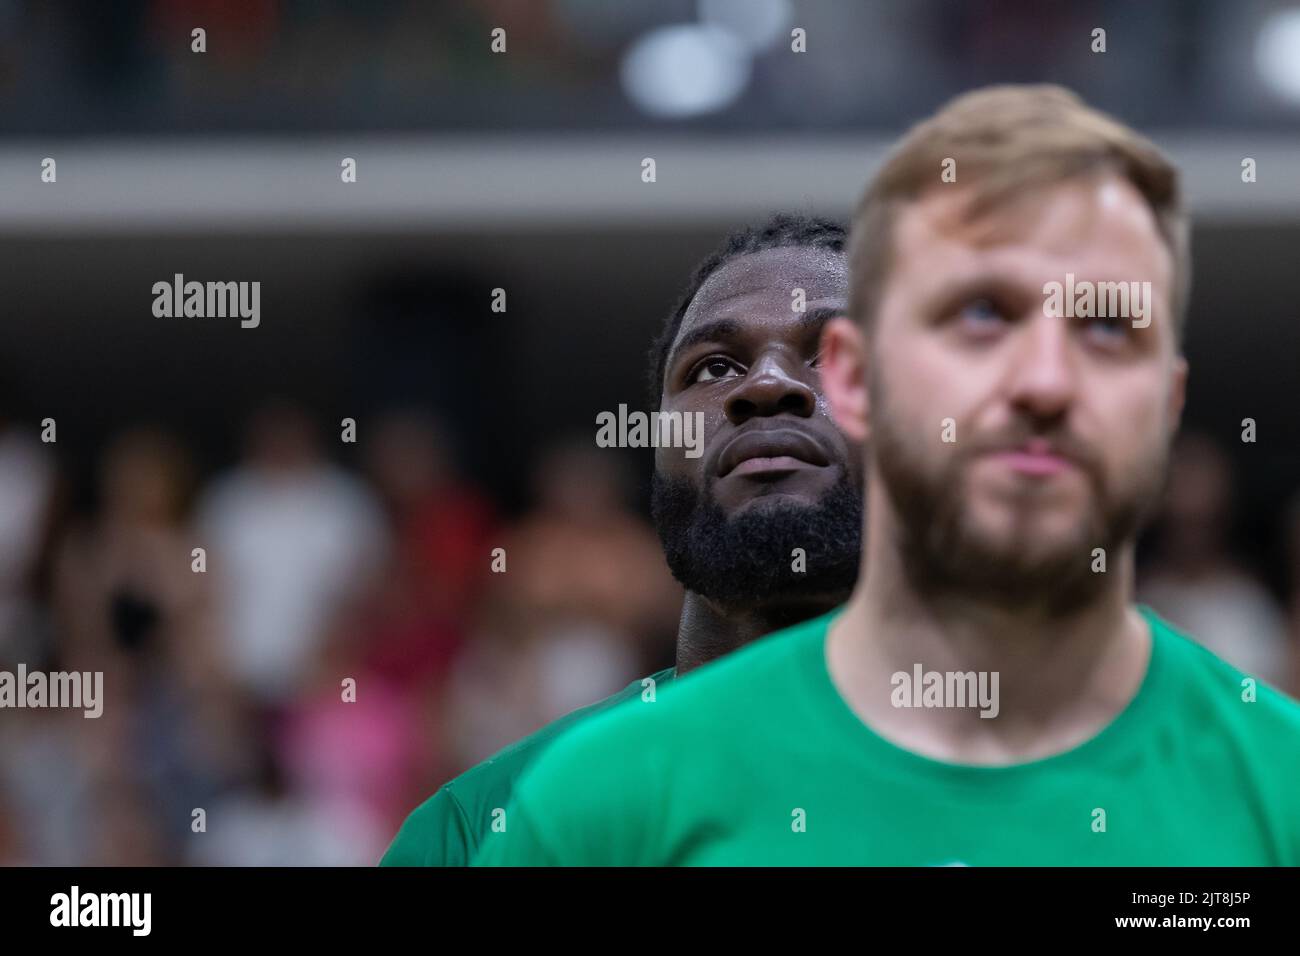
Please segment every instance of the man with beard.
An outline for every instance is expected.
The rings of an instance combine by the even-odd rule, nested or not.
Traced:
[[[823,336],[823,386],[842,430],[867,446],[867,519],[861,575],[846,608],[767,637],[685,679],[655,707],[616,710],[577,728],[539,760],[516,788],[508,833],[494,835],[476,861],[484,864],[1195,865],[1300,865],[1300,706],[1215,657],[1132,600],[1134,537],[1161,486],[1167,451],[1182,414],[1187,367],[1179,346],[1189,284],[1187,225],[1175,169],[1150,142],[1057,87],[996,87],[961,96],[907,134],[870,183],[854,220],[850,317],[831,321]],[[1052,291],[1137,281],[1151,295],[1129,315],[1081,297],[1058,309]]]
[[[678,635],[675,667],[635,682],[609,698],[561,718],[449,782],[409,816],[380,865],[466,866],[482,843],[493,836],[518,776],[562,730],[627,700],[648,707],[660,698],[647,691],[759,637],[821,614],[846,601],[857,575],[862,526],[861,453],[834,425],[819,385],[819,340],[824,325],[847,309],[848,281],[844,227],[823,219],[778,214],[762,226],[740,230],[699,266],[652,352],[651,398],[664,412],[703,413],[704,454],[690,459],[682,448],[657,448],[651,510],[671,571],[686,588]]]

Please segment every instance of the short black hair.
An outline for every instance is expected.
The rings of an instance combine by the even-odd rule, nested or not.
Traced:
[[[678,303],[650,350],[649,387],[651,407],[658,408],[661,399],[667,358],[684,316],[698,292],[711,275],[726,264],[744,255],[784,247],[801,247],[822,249],[841,254],[846,252],[848,232],[844,224],[831,219],[792,213],[776,213],[762,224],[746,226],[731,233],[715,251],[698,265]]]

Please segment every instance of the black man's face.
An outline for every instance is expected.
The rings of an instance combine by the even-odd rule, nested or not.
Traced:
[[[719,268],[698,291],[670,348],[663,385],[661,410],[703,415],[703,454],[689,459],[681,448],[657,449],[654,495],[655,520],[672,570],[689,589],[720,600],[751,601],[794,589],[804,594],[846,594],[856,576],[862,517],[862,451],[837,428],[822,392],[817,358],[822,325],[846,309],[848,281],[845,256],[823,249],[788,247],[744,255]],[[807,573],[791,572],[792,549],[802,548],[808,561]]]
[[[819,384],[818,347],[821,328],[829,318],[845,311],[848,283],[845,257],[827,250],[790,246],[742,256],[718,269],[699,290],[681,324],[667,361],[661,404],[663,411],[704,414],[704,450],[699,458],[686,458],[681,448],[659,448],[655,468],[664,477],[689,479],[730,517],[766,499],[785,498],[791,503],[813,504],[846,476],[861,483],[861,450],[852,446],[831,418]],[[797,290],[802,290],[803,311],[795,311]]]

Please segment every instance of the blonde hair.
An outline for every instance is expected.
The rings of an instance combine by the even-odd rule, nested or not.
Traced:
[[[975,185],[966,214],[973,219],[1011,197],[1088,174],[1111,171],[1130,181],[1150,206],[1160,233],[1170,251],[1174,265],[1171,309],[1177,342],[1181,342],[1191,278],[1189,226],[1177,168],[1151,141],[1109,116],[1086,105],[1077,95],[1057,85],[1005,85],[988,87],[958,96],[928,119],[914,126],[892,150],[865,190],[852,222],[850,314],[865,325],[870,325],[891,265],[894,221],[901,206],[940,184],[944,160],[956,159],[962,182]]]

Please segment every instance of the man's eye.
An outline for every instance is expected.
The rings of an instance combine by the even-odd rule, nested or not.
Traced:
[[[1006,320],[1002,309],[989,298],[978,298],[967,303],[960,309],[959,318],[962,324],[973,331],[982,332],[987,332],[996,328]]]
[[[718,357],[711,357],[698,365],[690,378],[690,382],[705,382],[729,377],[740,374],[738,367],[732,361]]]
[[[1086,332],[1092,339],[1104,345],[1112,346],[1123,342],[1129,335],[1129,320],[1118,317],[1094,317],[1085,320]]]

